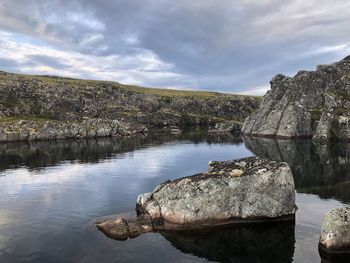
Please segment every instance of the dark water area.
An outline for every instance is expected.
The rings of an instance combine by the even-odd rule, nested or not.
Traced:
[[[110,138],[93,140],[19,143],[0,144],[0,262],[209,262],[321,262],[317,247],[320,230],[324,214],[331,209],[349,204],[350,168],[350,144],[331,144],[325,146],[314,144],[310,141],[288,141],[268,139],[241,138],[227,135],[223,136],[209,134],[204,131],[184,132],[180,135],[158,134],[128,138]],[[167,180],[206,171],[209,160],[226,160],[246,157],[252,155],[258,155],[263,157],[286,162],[291,166],[296,184],[298,209],[295,223],[287,223],[255,225],[188,233],[149,233],[128,241],[116,241],[106,237],[95,228],[94,221],[99,217],[127,212],[134,210],[137,194],[153,190],[156,185]]]

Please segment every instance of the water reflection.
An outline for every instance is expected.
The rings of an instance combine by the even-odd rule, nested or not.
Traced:
[[[21,143],[0,144],[1,167],[0,188],[0,262],[46,262],[70,262],[142,262],[148,260],[155,262],[205,262],[205,259],[184,253],[174,247],[159,234],[145,235],[131,242],[119,243],[108,239],[89,223],[94,219],[102,216],[129,211],[134,208],[136,198],[139,193],[152,191],[156,185],[167,180],[200,172],[207,169],[208,161],[212,159],[223,160],[246,157],[252,154],[242,146],[241,139],[236,137],[212,135],[205,132],[186,132],[179,136],[164,134],[151,134],[147,137],[111,138],[94,140]]]
[[[310,140],[282,140],[263,138],[244,137],[245,146],[255,154],[272,160],[283,161],[289,164],[293,173],[297,191],[301,193],[315,194],[323,198],[334,198],[346,203],[350,203],[350,192],[347,190],[350,185],[350,143],[332,143],[325,145],[314,143]]]
[[[293,258],[295,241],[294,230],[294,222],[285,223],[275,224],[253,225],[228,229],[219,229],[202,232],[187,232],[161,233],[165,238],[171,242],[171,244],[183,252],[207,259],[211,261],[222,262],[235,262],[248,263],[252,262],[271,263],[292,262]]]
[[[105,138],[82,140],[36,141],[38,142],[22,142],[4,143],[0,144],[0,171],[10,168],[15,168],[24,166],[30,169],[39,168],[56,165],[62,161],[76,161],[84,163],[96,163],[102,160],[114,158],[123,158],[124,153],[133,151],[139,148],[143,148],[160,145],[171,142],[176,142],[180,141],[184,142],[188,141],[196,144],[203,142],[210,144],[226,143],[235,144],[242,143],[242,139],[237,135],[218,135],[199,130],[197,131],[185,132],[179,135],[173,135],[168,132],[163,132],[151,133],[147,136],[140,135],[131,137],[121,138]]]
[[[128,138],[112,138],[93,140],[20,143],[0,144],[0,262],[62,262],[62,257],[67,262],[141,262],[145,261],[160,262],[205,262],[209,261],[230,262],[320,262],[317,247],[323,215],[332,208],[343,206],[341,202],[331,199],[321,199],[317,196],[332,197],[349,202],[346,186],[350,178],[350,171],[347,145],[330,145],[322,148],[307,141],[280,141],[264,139],[245,139],[246,148],[239,137],[209,134],[204,131],[185,132],[177,136],[166,133]],[[265,157],[288,162],[293,170],[298,191],[297,198],[298,211],[296,217],[295,233],[293,225],[280,227],[275,225],[251,226],[243,228],[200,233],[163,233],[145,234],[136,239],[123,242],[119,242],[107,238],[92,225],[87,224],[98,217],[130,211],[134,208],[136,198],[139,193],[151,191],[161,182],[206,170],[209,160],[226,160],[246,157],[252,155],[251,151]],[[299,192],[318,194],[304,194]]]

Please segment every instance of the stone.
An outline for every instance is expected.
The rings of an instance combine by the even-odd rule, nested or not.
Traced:
[[[226,121],[228,122],[219,123],[215,124],[215,129],[211,130],[210,131],[210,132],[223,133],[239,133],[242,127],[242,123],[237,121]]]
[[[127,224],[125,219],[117,218],[119,219],[104,222],[99,224],[97,224],[98,229],[100,230],[108,236],[114,239],[121,240],[125,240],[129,238],[129,232]]]
[[[350,256],[350,207],[343,207],[345,208],[340,208],[332,210],[325,215],[324,221],[322,225],[321,234],[319,242],[319,248],[327,253],[348,253]]]
[[[136,224],[144,221],[144,217],[150,218],[151,226],[147,223],[140,226],[141,231],[135,232],[152,231],[172,231],[191,230],[227,226],[242,223],[251,223],[275,221],[294,220],[294,215],[296,211],[294,181],[289,167],[286,163],[270,161],[256,157],[251,157],[238,160],[220,162],[210,161],[209,166],[209,172],[181,178],[173,181],[168,181],[156,187],[152,192],[139,195],[136,203],[137,219],[125,219]],[[107,229],[99,228],[108,236]]]
[[[170,128],[170,133],[176,135],[183,133],[182,132],[181,128],[176,126],[172,126],[168,127]]]
[[[245,119],[241,130],[245,135],[284,138],[304,137],[313,138],[314,141],[326,142],[331,139],[350,140],[350,128],[349,124],[350,112],[350,60],[346,58],[338,62],[328,66],[318,66],[316,71],[300,71],[293,77],[288,77],[279,74],[270,81],[271,88],[265,95],[262,100],[258,109]]]

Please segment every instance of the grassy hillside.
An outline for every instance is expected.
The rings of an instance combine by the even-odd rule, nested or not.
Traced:
[[[47,119],[61,121],[80,121],[85,118],[97,118],[121,121],[132,124],[142,124],[149,127],[169,125],[187,125],[216,123],[228,120],[241,121],[257,108],[261,97],[239,95],[205,91],[181,90],[150,88],[121,84],[117,82],[75,79],[55,76],[45,76],[18,74],[0,72],[0,123],[10,123],[22,119],[31,120],[35,117],[41,123]]]
[[[34,81],[42,83],[44,85],[64,85],[85,86],[89,85],[93,86],[98,85],[108,85],[118,89],[123,89],[126,91],[128,91],[165,97],[185,97],[187,98],[194,97],[207,99],[218,96],[231,96],[229,97],[235,96],[238,98],[249,98],[260,99],[260,96],[254,96],[235,94],[223,93],[207,91],[195,90],[181,90],[162,88],[156,88],[142,87],[134,85],[129,85],[123,84],[116,82],[111,81],[91,80],[87,80],[61,77],[57,76],[41,75],[36,75],[16,74],[0,71],[0,79],[6,79],[9,74],[16,76],[19,80],[23,81],[28,81],[32,82]]]

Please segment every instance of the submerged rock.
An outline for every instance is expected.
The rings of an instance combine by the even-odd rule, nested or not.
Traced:
[[[270,136],[283,138],[300,137],[309,137],[319,141],[327,141],[331,138],[350,140],[350,56],[341,61],[330,65],[326,65],[318,66],[316,71],[300,71],[293,77],[287,77],[283,75],[277,75],[271,81],[271,88],[264,97],[258,109],[245,120],[242,129],[242,133],[257,136]]]
[[[294,181],[289,167],[286,163],[270,161],[254,157],[237,160],[209,163],[209,172],[186,177],[172,181],[168,181],[156,187],[153,192],[141,194],[137,199],[136,209],[138,218],[99,223],[98,228],[108,236],[121,240],[125,240],[125,234],[122,230],[119,235],[115,235],[116,229],[124,229],[125,225],[137,230],[139,234],[150,231],[187,230],[202,229],[221,226],[226,226],[239,223],[262,222],[274,220],[280,221],[293,219],[296,210],[295,199]]]
[[[350,207],[341,208],[335,209],[329,212],[325,216],[324,221],[322,227],[319,245],[320,250],[321,254],[348,254],[350,259]]]

